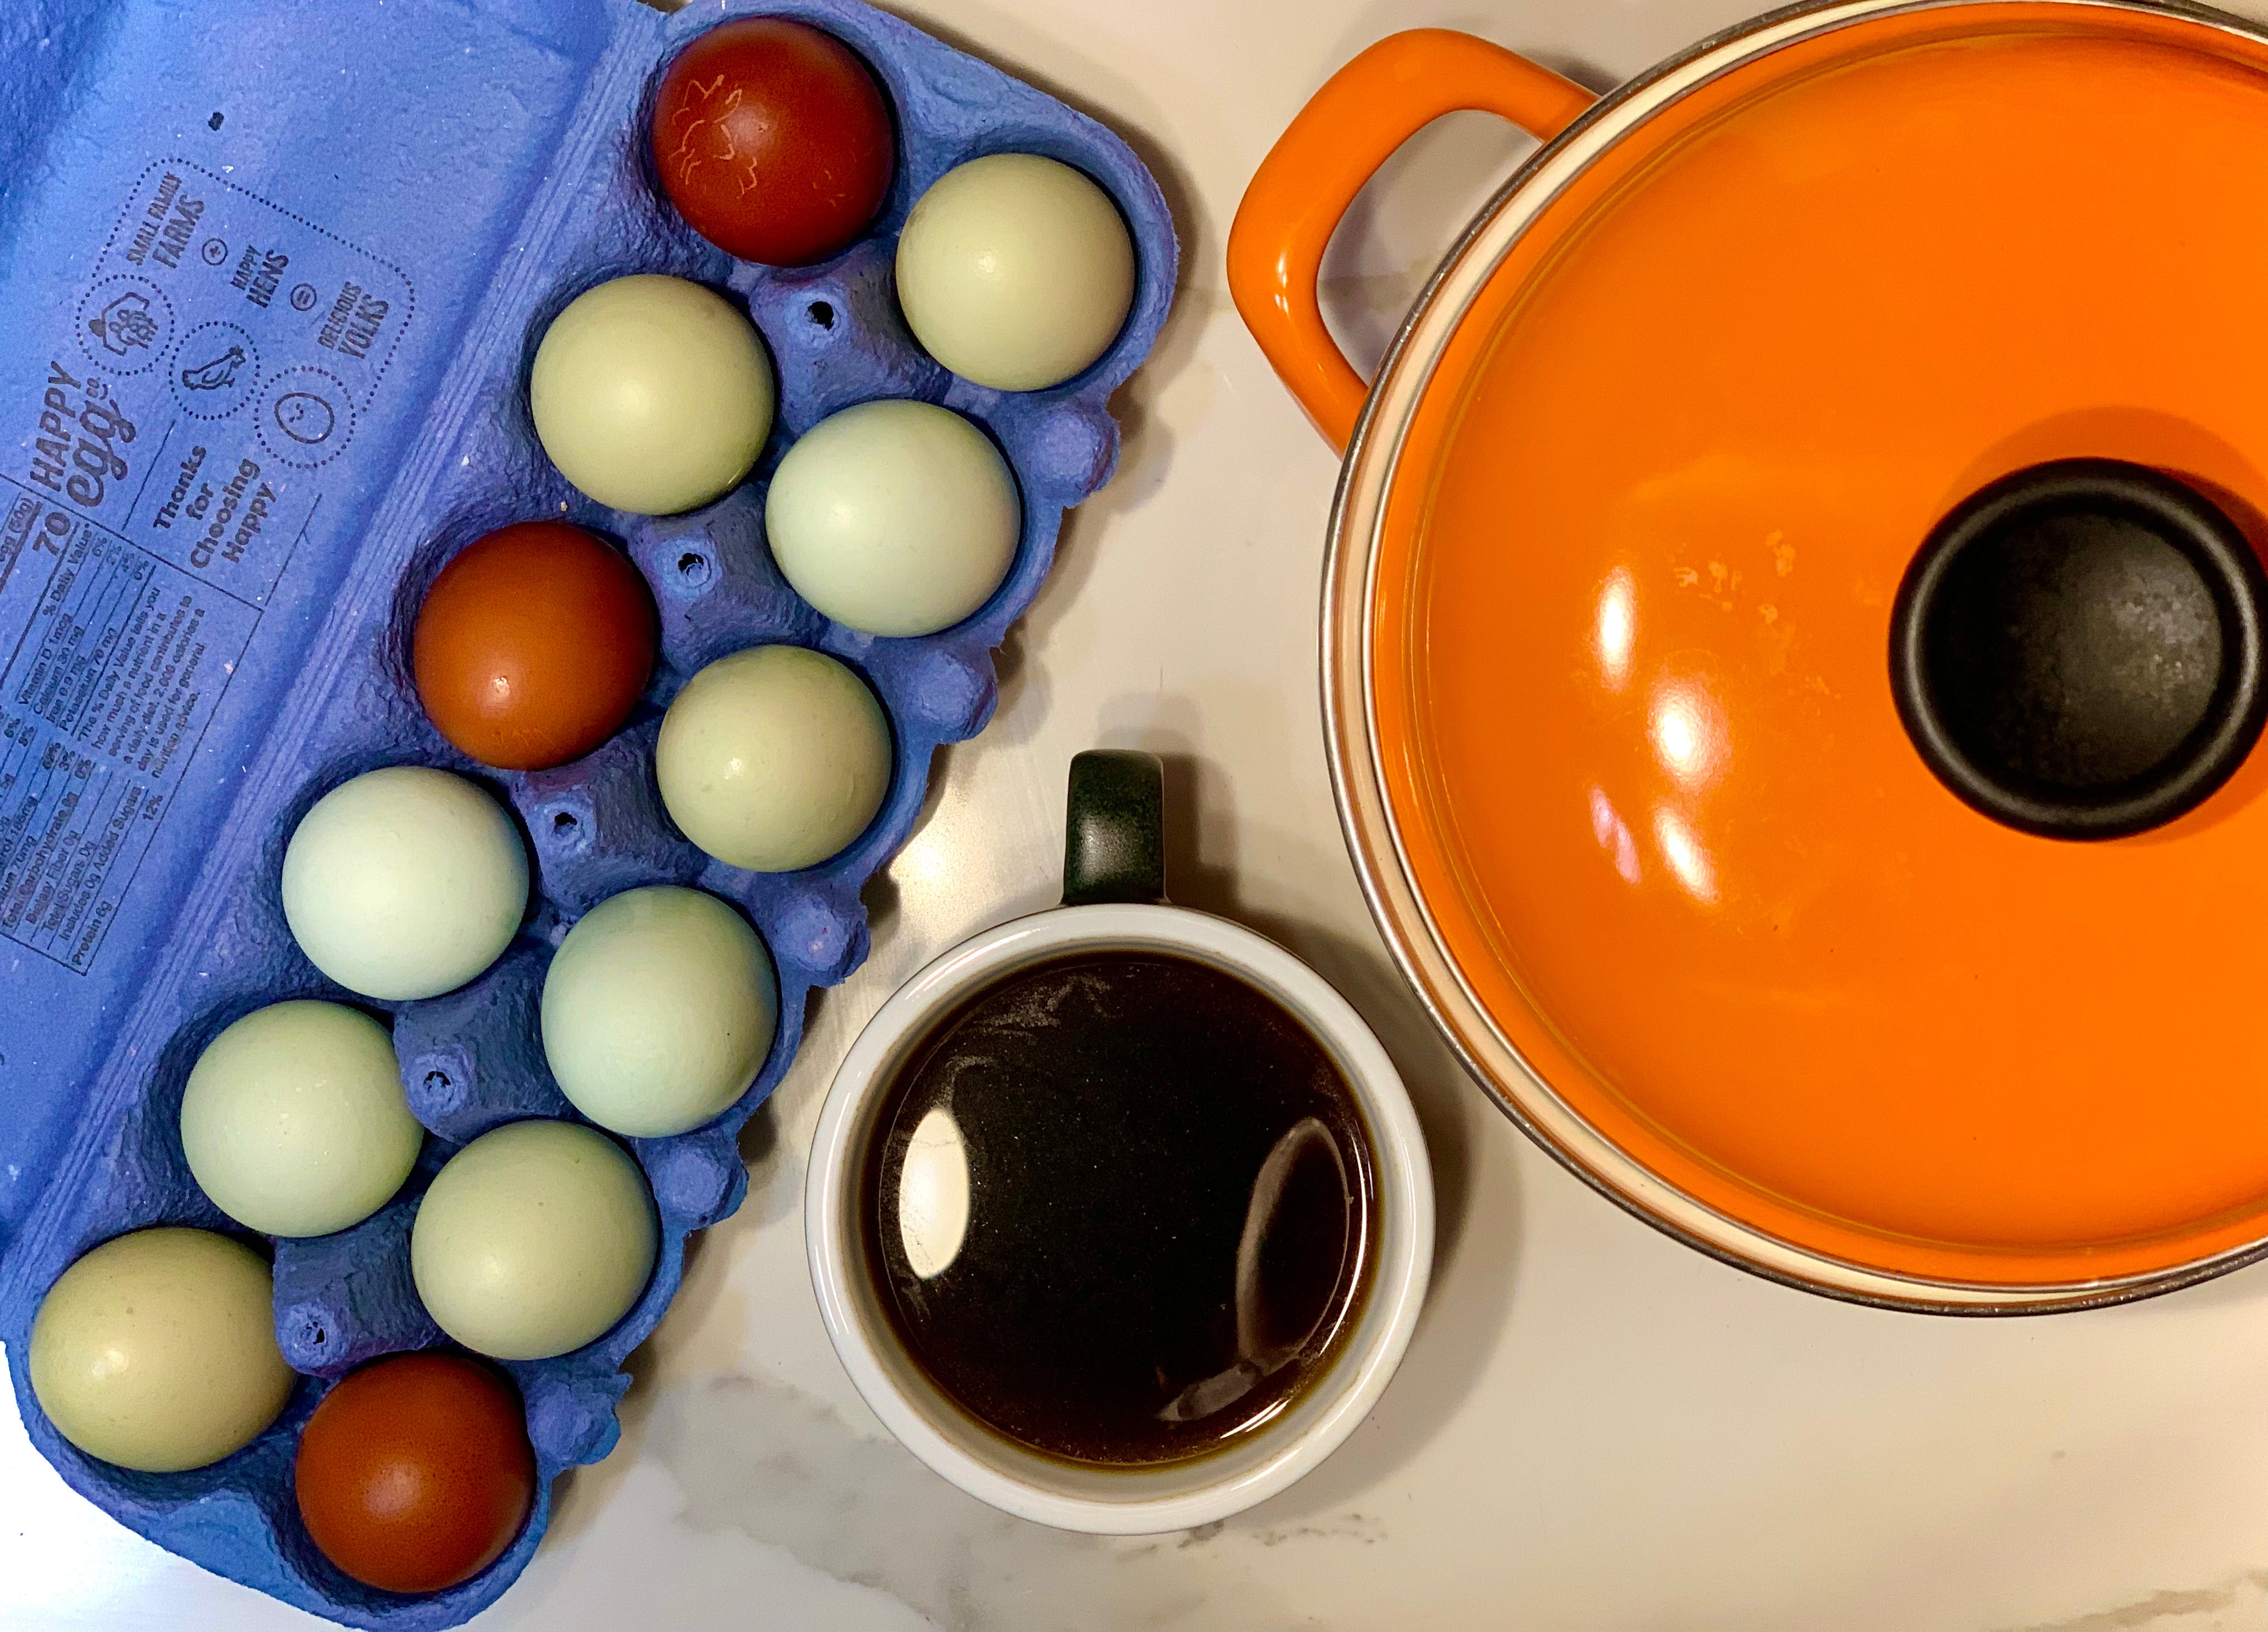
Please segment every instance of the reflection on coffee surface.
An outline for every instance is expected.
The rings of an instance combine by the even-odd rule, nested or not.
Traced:
[[[1326,1363],[1359,1310],[1371,1275],[1373,1183],[1370,1150],[1351,1091],[1322,1047],[1277,1003],[1233,974],[1176,956],[1129,952],[1082,955],[1019,971],[977,996],[934,1029],[894,1084],[880,1115],[863,1184],[865,1253],[900,1342],[946,1396],[993,1431],[1049,1455],[1092,1464],[1152,1464],[1203,1456],[1281,1412]]]

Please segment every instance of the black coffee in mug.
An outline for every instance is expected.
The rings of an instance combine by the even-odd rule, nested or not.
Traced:
[[[1014,971],[952,1012],[912,1051],[884,1098],[867,1150],[862,1187],[865,1246],[872,1280],[900,1343],[941,1393],[988,1430],[1040,1453],[1085,1464],[1152,1465],[1204,1456],[1278,1415],[1328,1365],[1362,1309],[1375,1253],[1373,1160],[1359,1109],[1336,1064],[1305,1026],[1274,999],[1236,975],[1182,955],[1131,950],[1085,952]]]

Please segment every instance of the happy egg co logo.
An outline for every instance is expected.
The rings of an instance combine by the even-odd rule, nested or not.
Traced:
[[[313,468],[329,461],[343,450],[354,430],[353,403],[342,382],[326,370],[301,365],[284,370],[268,381],[261,395],[257,429],[261,444],[279,462],[301,469]]]
[[[87,321],[89,331],[113,357],[124,357],[136,349],[148,350],[158,334],[158,324],[151,314],[150,298],[139,290],[129,289],[117,295],[99,312]]]
[[[277,426],[295,442],[315,447],[328,440],[336,429],[337,415],[328,399],[310,391],[288,392],[276,400],[273,412]]]
[[[236,415],[254,400],[261,376],[260,354],[252,334],[243,326],[228,320],[213,320],[194,326],[183,334],[168,365],[169,383],[179,408],[198,420],[213,421]]]
[[[173,320],[170,302],[155,285],[137,276],[119,276],[101,280],[82,298],[77,316],[77,335],[83,353],[95,364],[118,375],[135,375],[151,367],[166,349],[173,337]]]

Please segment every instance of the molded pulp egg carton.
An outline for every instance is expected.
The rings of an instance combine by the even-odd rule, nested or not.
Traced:
[[[403,1628],[453,1626],[497,1598],[543,1534],[553,1476],[614,1446],[624,1356],[654,1329],[679,1285],[686,1235],[733,1212],[747,1187],[735,1136],[793,1058],[809,990],[843,980],[868,950],[860,888],[910,833],[936,747],[981,730],[996,703],[991,653],[1045,577],[1062,512],[1108,479],[1118,444],[1107,401],[1151,349],[1169,304],[1178,250],[1155,181],[1116,136],[1058,102],[854,0],[705,1],[669,18],[624,0],[20,1],[0,12],[0,1328],[31,1439],[71,1484],[136,1531],[210,1569],[341,1622]],[[294,996],[341,997],[296,951],[280,912],[279,860],[297,819],[324,792],[365,769],[399,762],[465,772],[506,799],[525,825],[539,882],[529,923],[499,965],[460,992],[390,1010],[410,1102],[432,1136],[405,1194],[365,1224],[325,1239],[273,1243],[278,1339],[304,1380],[278,1424],[225,1462],[179,1475],[134,1474],[77,1453],[46,1422],[26,1381],[26,1337],[44,1290],[85,1249],[160,1222],[229,1229],[188,1174],[176,1123],[187,1070],[217,1031],[254,1008]],[[721,1121],[681,1137],[631,1142],[658,1202],[663,1246],[652,1284],[619,1327],[582,1352],[511,1368],[524,1394],[543,1494],[516,1546],[475,1581],[430,1599],[393,1598],[342,1577],[306,1539],[290,1488],[298,1430],[331,1381],[370,1357],[443,1343],[411,1287],[406,1243],[417,1195],[455,1146],[504,1121],[573,1114],[542,1066],[533,1013],[549,952],[578,915],[624,887],[692,883],[743,908],[775,956],[782,998],[777,1040],[756,1084]],[[801,18],[850,42],[885,84],[900,126],[900,171],[873,234],[828,264],[791,271],[736,262],[685,229],[653,187],[644,136],[661,70],[697,31],[744,12]],[[407,674],[408,635],[424,590],[453,551],[496,525],[562,517],[622,540],[656,592],[664,665],[630,726],[585,762],[525,776],[472,766],[424,720]],[[1026,510],[1012,576],[971,621],[931,638],[878,640],[829,623],[794,596],[770,561],[762,524],[764,481],[788,443],[832,410],[880,396],[940,401],[986,427],[1012,459]],[[612,513],[575,493],[541,456],[525,406],[527,364],[549,317],[592,283],[634,270],[684,275],[743,299],[770,347],[780,383],[778,426],[752,482],[703,512],[659,520]],[[1141,262],[1133,314],[1110,353],[1064,387],[1018,396],[971,386],[926,357],[905,331],[891,283],[895,237],[914,198],[954,164],[998,150],[1042,152],[1085,170],[1117,200]],[[661,813],[651,766],[661,709],[694,670],[733,649],[776,640],[819,647],[862,673],[887,706],[898,754],[891,796],[870,831],[829,864],[796,875],[755,876],[709,861]]]

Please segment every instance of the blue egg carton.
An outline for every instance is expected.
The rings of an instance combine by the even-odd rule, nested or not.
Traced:
[[[680,1284],[687,1235],[732,1213],[747,1187],[736,1136],[793,1060],[810,992],[845,978],[868,951],[861,888],[915,827],[936,748],[981,731],[997,702],[992,653],[1048,573],[1062,513],[1108,480],[1118,445],[1108,401],[1152,347],[1172,299],[1178,246],[1156,183],[1123,141],[1065,105],[856,0],[708,0],[670,18],[625,0],[336,0],[313,9],[233,0],[16,0],[0,23],[0,332],[13,336],[0,403],[0,1335],[31,1438],[69,1482],[133,1529],[207,1568],[345,1625],[407,1628],[454,1626],[497,1598],[540,1544],[555,1476],[614,1447],[625,1356],[653,1331]],[[88,1247],[158,1223],[232,1229],[188,1175],[177,1124],[186,1074],[211,1037],[254,1008],[297,996],[345,999],[297,951],[280,910],[279,860],[297,820],[322,793],[368,768],[402,762],[453,768],[504,798],[525,826],[538,884],[529,921],[504,959],[466,989],[427,1002],[386,1006],[412,1106],[431,1136],[404,1193],[367,1222],[329,1238],[273,1242],[278,1341],[304,1379],[280,1422],[240,1453],[185,1474],[137,1474],[84,1456],[59,1437],[28,1387],[26,1341],[45,1290]],[[429,1599],[395,1598],[347,1579],[311,1546],[291,1492],[297,1432],[332,1381],[373,1356],[445,1345],[413,1290],[406,1246],[419,1195],[454,1148],[505,1121],[573,1114],[544,1067],[534,1014],[550,952],[579,914],[625,887],[692,884],[737,904],[776,959],[781,1025],[763,1073],[725,1117],[684,1136],[632,1142],[662,1222],[659,1268],[636,1309],[600,1342],[560,1359],[515,1365],[544,1493],[517,1544],[481,1577]],[[659,75],[680,46],[726,16],[804,18],[851,44],[885,85],[899,123],[899,172],[872,235],[824,265],[784,270],[735,261],[686,229],[654,187],[644,135]],[[562,517],[622,541],[656,594],[664,661],[637,715],[588,760],[541,774],[497,774],[467,761],[424,719],[408,674],[408,637],[424,591],[454,551],[497,525]],[[836,408],[884,396],[940,401],[983,426],[1010,459],[1024,497],[1023,536],[1008,580],[971,620],[925,638],[878,639],[828,621],[793,594],[770,558],[762,518],[767,477],[792,440]],[[661,520],[609,512],[569,488],[535,444],[524,390],[532,351],[552,315],[595,282],[637,270],[697,278],[746,305],[777,368],[779,422],[752,481],[707,510]],[[952,376],[909,338],[892,289],[894,239],[913,200],[954,164],[991,151],[1036,151],[1077,165],[1112,194],[1132,229],[1139,265],[1133,314],[1108,354],[1060,388],[1004,394]],[[660,713],[691,673],[729,651],[775,641],[825,650],[863,675],[887,707],[897,758],[887,805],[858,842],[821,868],[759,876],[712,862],[672,827],[651,769]]]

